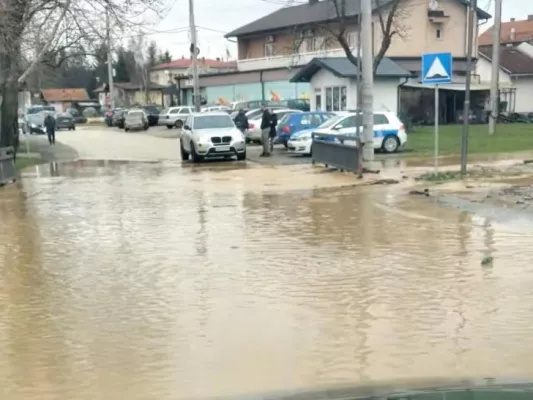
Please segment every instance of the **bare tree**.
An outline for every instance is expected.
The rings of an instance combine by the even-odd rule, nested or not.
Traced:
[[[104,15],[107,9],[111,18],[113,32],[118,42],[123,36],[140,31],[148,24],[153,23],[166,8],[167,0],[1,0],[0,5],[0,91],[2,102],[0,108],[0,146],[12,145],[17,143],[18,130],[17,126],[18,90],[42,62],[45,55],[74,47],[82,51],[89,52],[106,40],[106,31]],[[79,54],[75,52],[62,52],[66,56]]]
[[[140,83],[143,90],[146,104],[150,102],[149,93],[150,88],[149,73],[149,62],[147,59],[145,41],[144,36],[140,35],[135,39],[132,40],[132,44],[131,49],[133,53],[135,61],[136,71],[136,75],[137,79]]]
[[[320,50],[328,51],[333,47],[341,48],[350,62],[356,66],[359,64],[355,52],[357,38],[355,29],[360,22],[359,18],[360,12],[360,1],[340,0],[330,0],[324,4],[325,11],[321,22],[307,24],[291,31],[295,37],[291,49],[293,54],[310,51],[309,47],[320,53]],[[407,0],[373,0],[373,7],[376,17],[374,32],[380,36],[380,44],[374,53],[373,70],[375,76],[379,64],[391,46],[394,37],[405,38],[409,29],[403,22],[409,14]],[[313,44],[306,49],[301,47],[308,41]],[[317,37],[321,38],[319,43],[315,42]],[[313,30],[311,34],[305,34],[309,30]]]

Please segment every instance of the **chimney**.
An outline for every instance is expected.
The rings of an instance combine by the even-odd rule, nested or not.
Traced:
[[[218,57],[217,56],[216,61],[220,61],[220,57]]]
[[[527,18],[527,20],[532,21],[533,19],[533,15],[531,14],[529,14]]]
[[[516,36],[515,35],[515,28],[511,28],[510,31],[510,40],[514,41]]]
[[[511,18],[510,21],[511,22],[515,22],[515,18]]]
[[[317,4],[319,1],[320,0],[309,0],[309,5]]]

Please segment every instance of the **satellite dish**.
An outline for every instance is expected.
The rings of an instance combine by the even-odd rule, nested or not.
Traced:
[[[429,9],[432,11],[436,11],[438,8],[438,4],[437,0],[430,0],[429,5]]]

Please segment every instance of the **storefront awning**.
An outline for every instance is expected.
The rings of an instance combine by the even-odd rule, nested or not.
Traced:
[[[449,84],[443,84],[439,85],[439,89],[444,90],[461,91],[465,91],[465,83],[453,83]],[[401,86],[406,87],[424,89],[428,89],[433,90],[436,85],[417,83],[408,83]],[[490,83],[485,84],[481,83],[472,83],[470,89],[472,91],[490,91]],[[500,89],[507,89],[512,87],[512,84],[500,83]]]

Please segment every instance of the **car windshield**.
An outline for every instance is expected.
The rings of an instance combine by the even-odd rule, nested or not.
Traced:
[[[71,119],[73,117],[68,113],[59,113],[55,116],[61,118],[67,118]]]
[[[235,126],[232,120],[229,115],[210,115],[208,116],[200,116],[194,117],[193,124],[193,129],[206,129],[227,128],[231,128]]]
[[[44,111],[49,111],[56,112],[55,107],[51,106],[35,106],[37,107],[32,107],[28,108],[27,113],[29,115],[34,115],[40,113]]]
[[[132,111],[127,114],[127,117],[128,119],[133,118],[138,119],[143,117],[143,112],[139,111]]]

